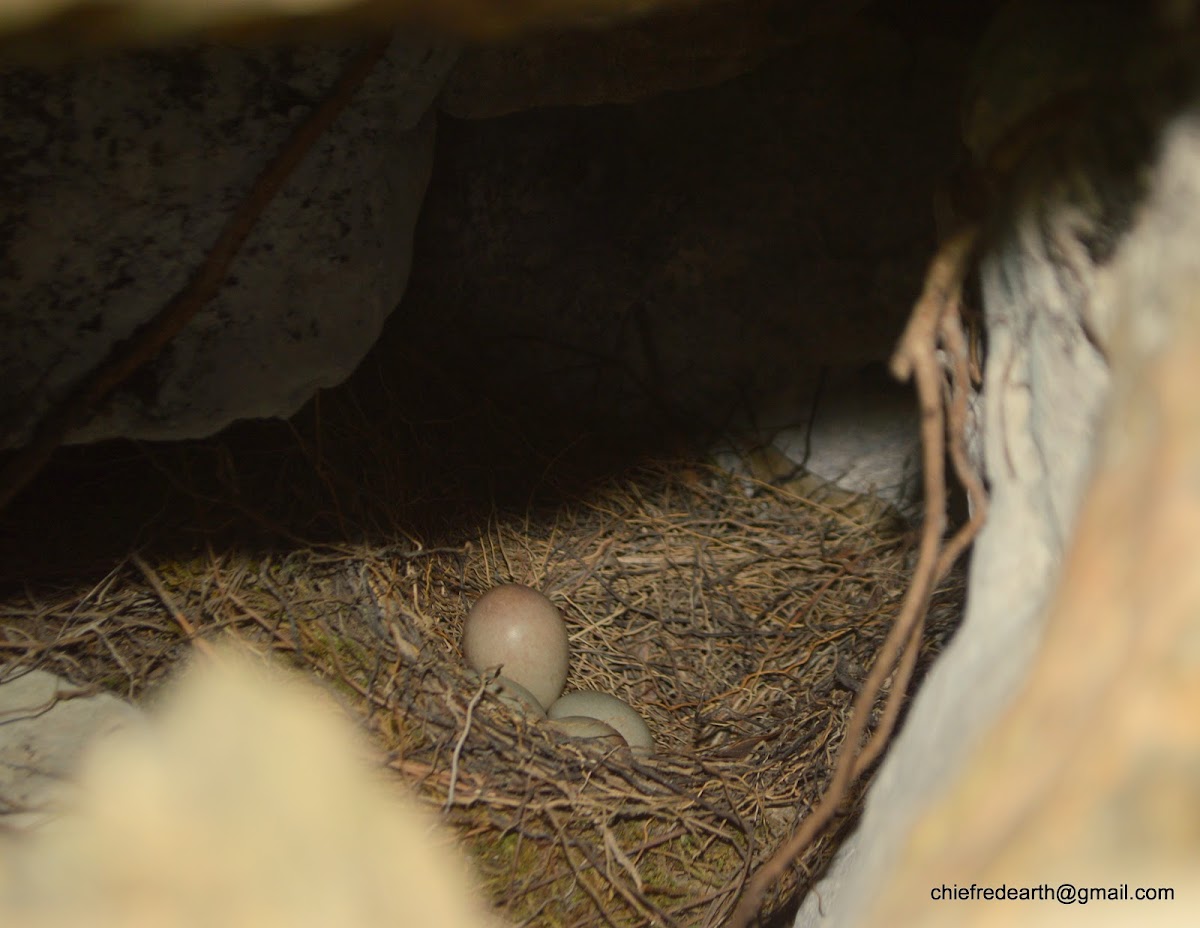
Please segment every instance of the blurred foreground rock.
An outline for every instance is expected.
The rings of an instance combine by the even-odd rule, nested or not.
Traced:
[[[56,819],[27,833],[0,833],[0,924],[35,928],[155,926],[161,928],[210,925],[297,928],[312,926],[479,928],[495,924],[471,886],[464,862],[433,822],[400,795],[400,786],[368,766],[367,749],[337,705],[310,684],[228,650],[215,662],[200,658],[170,689],[163,706],[150,719],[132,720],[94,744],[76,784],[59,799]]]
[[[1200,247],[1200,77],[1194,50],[1178,58],[1146,49],[1091,72],[1095,82],[1083,95],[1071,69],[1052,119],[1044,118],[1045,85],[1031,81],[1029,99],[1003,98],[978,153],[1011,171],[985,229],[979,272],[987,329],[987,357],[981,401],[983,455],[991,499],[988,520],[974,546],[965,621],[920,688],[898,737],[873,781],[859,827],[801,908],[796,928],[848,928],[867,925],[1056,925],[1085,902],[1087,925],[1193,925],[1200,917],[1191,889],[1200,868],[1200,557]],[[1074,38],[1039,30],[1069,28],[1092,13],[1088,3],[1067,2],[1050,18],[1043,3],[1022,3],[1037,40],[1024,36],[987,64],[1028,70],[1029,49],[1056,49]],[[1003,901],[959,900],[947,894],[970,886],[1080,890],[1085,896]],[[1061,60],[1052,53],[1044,76],[1062,79]],[[1153,901],[1137,901],[1138,889],[1164,894]],[[967,111],[988,112],[989,97]]]
[[[439,27],[457,34],[491,39],[525,30],[568,24],[603,24],[641,15],[658,8],[696,5],[700,0],[405,0],[113,0],[101,6],[87,0],[1,0],[0,5],[0,55],[27,60],[59,60],[85,51],[143,46],[196,39],[260,40],[266,37],[318,38],[402,25]],[[805,0],[814,8],[838,6],[829,0]]]
[[[1126,244],[1093,285],[1094,306],[1115,310],[1109,338],[1113,375],[1110,403],[1096,430],[1096,460],[1045,616],[1038,655],[1016,700],[974,750],[966,769],[909,832],[872,923],[943,926],[964,925],[964,903],[930,904],[925,895],[938,884],[1036,886],[1043,883],[1128,891],[1130,898],[1086,901],[1088,925],[1190,926],[1200,922],[1200,903],[1193,892],[1200,869],[1200,524],[1200,385],[1200,105],[1196,105],[1167,133],[1153,191]],[[975,906],[968,923],[989,928],[1012,924],[1012,903]],[[1048,926],[1062,924],[1062,904],[1023,902],[1022,923]]]

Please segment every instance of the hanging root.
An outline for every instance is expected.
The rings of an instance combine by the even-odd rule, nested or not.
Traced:
[[[974,254],[979,231],[972,226],[944,243],[931,263],[922,292],[890,364],[897,379],[915,381],[921,415],[924,478],[925,514],[916,567],[898,616],[866,680],[856,696],[846,736],[838,754],[833,777],[817,806],[792,835],[747,881],[729,923],[732,928],[746,928],[755,920],[768,889],[785,873],[835,817],[852,784],[878,759],[893,732],[916,660],[930,594],[974,538],[987,516],[986,489],[967,456],[965,433],[971,387],[970,350],[961,319],[961,288]],[[956,475],[968,493],[972,506],[971,519],[948,539],[944,538],[947,526],[945,464],[947,450]],[[862,742],[871,714],[889,676],[892,680],[880,720],[864,746]]]

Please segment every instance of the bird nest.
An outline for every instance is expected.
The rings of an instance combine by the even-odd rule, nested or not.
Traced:
[[[855,697],[891,626],[911,575],[915,537],[890,509],[804,481],[756,480],[694,462],[649,465],[598,486],[547,513],[495,512],[487,524],[398,544],[305,548],[277,557],[228,554],[124,564],[93,589],[51,601],[12,601],[3,606],[4,645],[11,656],[137,696],[184,653],[186,632],[207,636],[222,630],[281,652],[331,683],[358,706],[388,765],[457,828],[494,901],[512,923],[543,925],[719,925],[726,921],[749,874],[779,848],[828,788]],[[539,588],[559,606],[568,624],[572,656],[567,689],[598,689],[625,699],[648,721],[657,749],[647,758],[599,741],[573,740],[503,704],[463,666],[459,646],[462,621],[472,601],[504,581]],[[833,828],[811,843],[765,900],[761,917],[782,916],[830,859],[839,835]],[[961,603],[961,579],[955,574],[934,596],[920,659],[935,654],[950,634]],[[886,685],[876,701],[877,717],[889,692]]]

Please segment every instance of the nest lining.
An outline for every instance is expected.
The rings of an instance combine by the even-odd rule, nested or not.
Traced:
[[[800,480],[781,486],[739,478],[699,462],[651,465],[613,480],[549,514],[495,513],[485,528],[395,545],[307,548],[277,560],[238,554],[154,564],[157,587],[126,564],[92,588],[53,600],[11,600],[0,608],[6,652],[71,677],[139,698],[185,653],[186,645],[164,607],[188,616],[203,636],[226,632],[286,654],[352,698],[390,766],[458,829],[501,913],[514,923],[545,925],[718,925],[727,919],[745,878],[793,831],[827,786],[854,695],[890,626],[908,581],[913,537],[889,509]],[[653,758],[565,737],[514,713],[471,678],[458,653],[462,618],[475,598],[502,581],[524,583],[544,591],[565,613],[573,651],[567,689],[594,688],[620,696],[646,717],[658,744]],[[764,905],[763,919],[782,913],[832,856],[837,834],[826,834],[812,844]],[[932,657],[950,633],[963,593],[957,576],[936,595],[923,652]]]

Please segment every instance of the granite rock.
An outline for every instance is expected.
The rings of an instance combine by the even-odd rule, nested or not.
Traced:
[[[9,193],[0,206],[0,447],[21,445],[42,416],[87,372],[182,289],[263,167],[294,128],[324,98],[357,47],[344,45],[247,49],[209,45],[84,61],[58,70],[8,69],[0,86],[0,154]],[[344,380],[375,340],[384,320],[405,291],[415,222],[432,162],[433,122],[427,111],[456,53],[453,48],[396,40],[335,124],[320,139],[260,218],[217,296],[70,441],[91,441],[116,436],[159,439],[207,436],[237,418],[290,415],[318,390]]]

